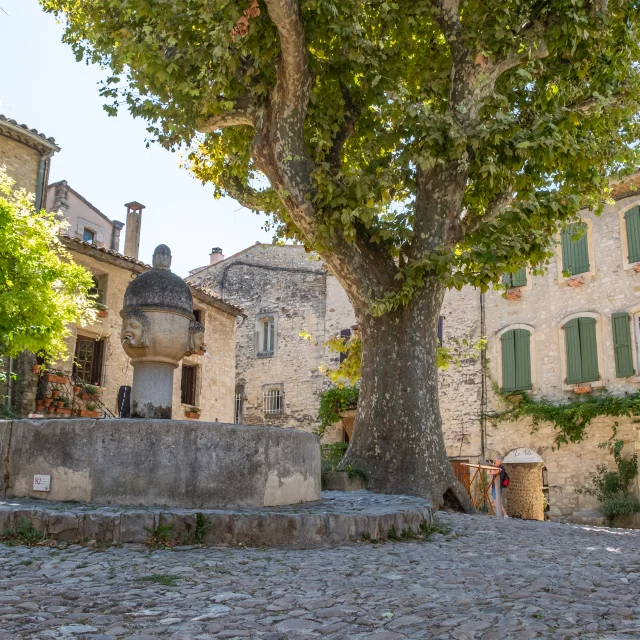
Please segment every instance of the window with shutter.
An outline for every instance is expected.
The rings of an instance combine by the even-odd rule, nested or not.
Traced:
[[[612,326],[616,372],[617,378],[632,376],[634,373],[630,328],[629,315],[625,312],[621,312],[612,314]]]
[[[526,267],[523,267],[513,274],[509,273],[504,273],[502,280],[503,285],[508,288],[526,286],[527,280]]]
[[[276,316],[268,315],[264,315],[258,316],[256,328],[257,354],[258,357],[270,357],[275,355],[277,327]]]
[[[501,335],[502,358],[502,387],[504,391],[513,391],[530,390],[532,387],[531,377],[530,332],[524,329],[515,329],[507,332]]]
[[[625,212],[625,220],[627,239],[628,255],[628,259],[630,263],[640,262],[640,206],[637,206]]]
[[[562,248],[562,264],[563,272],[567,272],[570,276],[588,272],[590,268],[588,247],[587,228],[586,223],[577,223],[568,226],[563,232],[561,240]]]
[[[598,381],[600,378],[598,364],[596,329],[596,319],[587,317],[570,319],[564,326],[567,373],[566,384],[575,384]]]

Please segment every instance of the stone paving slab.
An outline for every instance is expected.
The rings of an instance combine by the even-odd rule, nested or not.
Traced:
[[[490,517],[437,513],[437,521],[453,528],[447,535],[435,534],[426,542],[359,543],[311,550],[214,548],[148,552],[139,544],[100,552],[73,544],[63,549],[0,546],[0,640],[92,639],[97,640],[201,640],[218,639],[307,640],[315,638],[330,640],[526,640],[534,638],[596,640],[628,640],[640,638],[640,532],[563,524],[504,520]]]
[[[323,492],[321,501],[276,507],[229,510],[197,510],[88,504],[26,499],[7,499],[0,502],[0,533],[15,528],[20,521],[32,522],[35,528],[45,533],[51,539],[65,542],[142,543],[148,538],[148,530],[154,530],[160,525],[172,525],[172,539],[180,545],[192,541],[199,514],[206,519],[208,528],[203,539],[204,545],[222,545],[256,547],[288,546],[305,548],[361,540],[366,536],[372,539],[386,539],[390,531],[400,532],[407,530],[417,533],[423,523],[431,524],[432,512],[429,502],[417,497],[380,495],[365,491],[347,492]]]

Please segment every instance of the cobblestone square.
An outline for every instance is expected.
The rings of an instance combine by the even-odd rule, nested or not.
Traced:
[[[63,549],[0,545],[0,639],[82,638],[148,640],[154,639],[259,638],[266,640],[294,640],[306,638],[388,640],[419,639],[491,640],[541,638],[629,639],[640,637],[640,532],[635,531],[438,513],[438,524],[452,529],[446,534],[434,533],[427,542],[362,543],[315,550],[202,548],[150,552],[142,545],[129,545],[104,551],[73,545]]]

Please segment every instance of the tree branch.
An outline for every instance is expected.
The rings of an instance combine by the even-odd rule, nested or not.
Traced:
[[[485,210],[482,214],[472,214],[464,215],[464,211],[461,213],[460,220],[461,231],[463,236],[474,232],[483,224],[489,223],[495,220],[514,200],[514,193],[510,188],[497,194],[488,204]]]
[[[254,211],[265,211],[265,199],[275,194],[272,188],[260,191],[246,184],[238,177],[226,175],[221,175],[221,181],[222,185],[227,194],[243,206]]]
[[[360,105],[356,105],[353,100],[350,91],[343,82],[340,82],[341,92],[343,97],[345,108],[345,114],[344,121],[337,133],[334,139],[332,147],[327,156],[327,160],[336,171],[341,167],[341,156],[344,145],[353,133],[355,129],[355,123],[361,112]]]
[[[235,100],[233,109],[219,115],[204,117],[197,125],[198,132],[209,133],[216,130],[241,125],[255,126],[256,107],[252,104],[249,96],[245,95]],[[222,102],[226,98],[218,96],[218,100]]]

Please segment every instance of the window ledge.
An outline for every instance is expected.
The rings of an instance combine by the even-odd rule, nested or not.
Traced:
[[[258,352],[257,354],[257,358],[270,358],[275,356],[275,352]]]
[[[601,378],[599,381],[580,383],[573,383],[569,384],[563,383],[562,388],[563,391],[569,391],[573,392],[574,388],[578,387],[582,387],[589,386],[593,389],[601,388],[605,386],[604,382]]]

